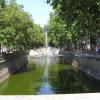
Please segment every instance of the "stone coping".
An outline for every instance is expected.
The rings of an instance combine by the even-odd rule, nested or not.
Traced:
[[[52,95],[22,95],[18,96],[20,95],[15,95],[11,96],[13,95],[7,96],[8,95],[2,96],[4,95],[0,96],[0,100],[8,100],[6,99],[11,100],[100,100],[100,93],[81,93],[79,94],[62,94],[56,95],[58,94]]]

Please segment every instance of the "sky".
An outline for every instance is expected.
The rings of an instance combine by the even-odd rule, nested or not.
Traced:
[[[50,5],[45,2],[47,0],[16,0],[18,4],[20,4],[24,6],[24,10],[27,12],[29,12],[32,16],[33,19],[36,24],[40,24],[43,28],[44,25],[45,23],[46,25],[49,19],[49,15],[52,10],[52,6],[51,8]]]

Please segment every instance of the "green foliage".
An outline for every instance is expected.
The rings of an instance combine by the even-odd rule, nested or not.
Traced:
[[[92,41],[94,41],[99,35],[100,31],[100,0],[47,0],[47,4],[48,3],[53,6],[54,10],[60,18],[66,22],[67,27],[67,31],[71,33],[72,42],[76,44],[75,42],[81,41],[85,38],[83,37],[88,37],[89,41],[90,39],[91,45],[96,43]]]
[[[50,18],[48,26],[48,32],[49,38],[50,42],[49,40],[51,46],[61,47],[66,46],[66,41],[67,43],[70,38],[70,34],[66,34],[69,32],[66,31],[66,27],[67,27],[65,23],[63,23],[65,22],[61,20],[57,15],[52,13],[50,17]]]
[[[0,0],[0,7],[3,8],[5,7],[6,3],[6,1],[4,0]]]
[[[10,48],[17,49],[17,50],[24,49],[22,50],[27,49],[29,49],[34,47],[38,45],[38,44],[42,44],[40,46],[44,45],[43,44],[43,33],[42,28],[38,25],[35,24],[31,17],[31,15],[30,15],[24,11],[22,6],[18,5],[15,1],[16,0],[11,0],[7,6],[6,4],[6,7],[2,10],[1,8],[0,19],[0,43]]]

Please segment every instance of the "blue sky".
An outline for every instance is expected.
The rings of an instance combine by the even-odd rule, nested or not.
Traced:
[[[49,4],[45,4],[47,3],[45,1],[47,0],[16,0],[18,4],[20,4],[24,6],[24,10],[28,12],[32,15],[32,19],[33,18],[35,23],[40,24],[42,26],[45,24],[47,24],[47,22],[49,19],[49,15],[52,10],[52,6],[51,8]]]

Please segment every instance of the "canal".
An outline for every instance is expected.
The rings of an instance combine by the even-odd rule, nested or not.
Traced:
[[[92,77],[85,74],[77,69],[73,68],[71,64],[66,64],[66,59],[65,61],[64,57],[33,57],[35,58],[30,58],[30,60],[28,66],[26,70],[22,70],[15,74],[10,76],[10,78],[9,78],[3,82],[0,86],[0,94],[3,95],[36,95],[53,94],[61,94],[78,93],[89,93],[100,92],[100,82],[92,78]]]

